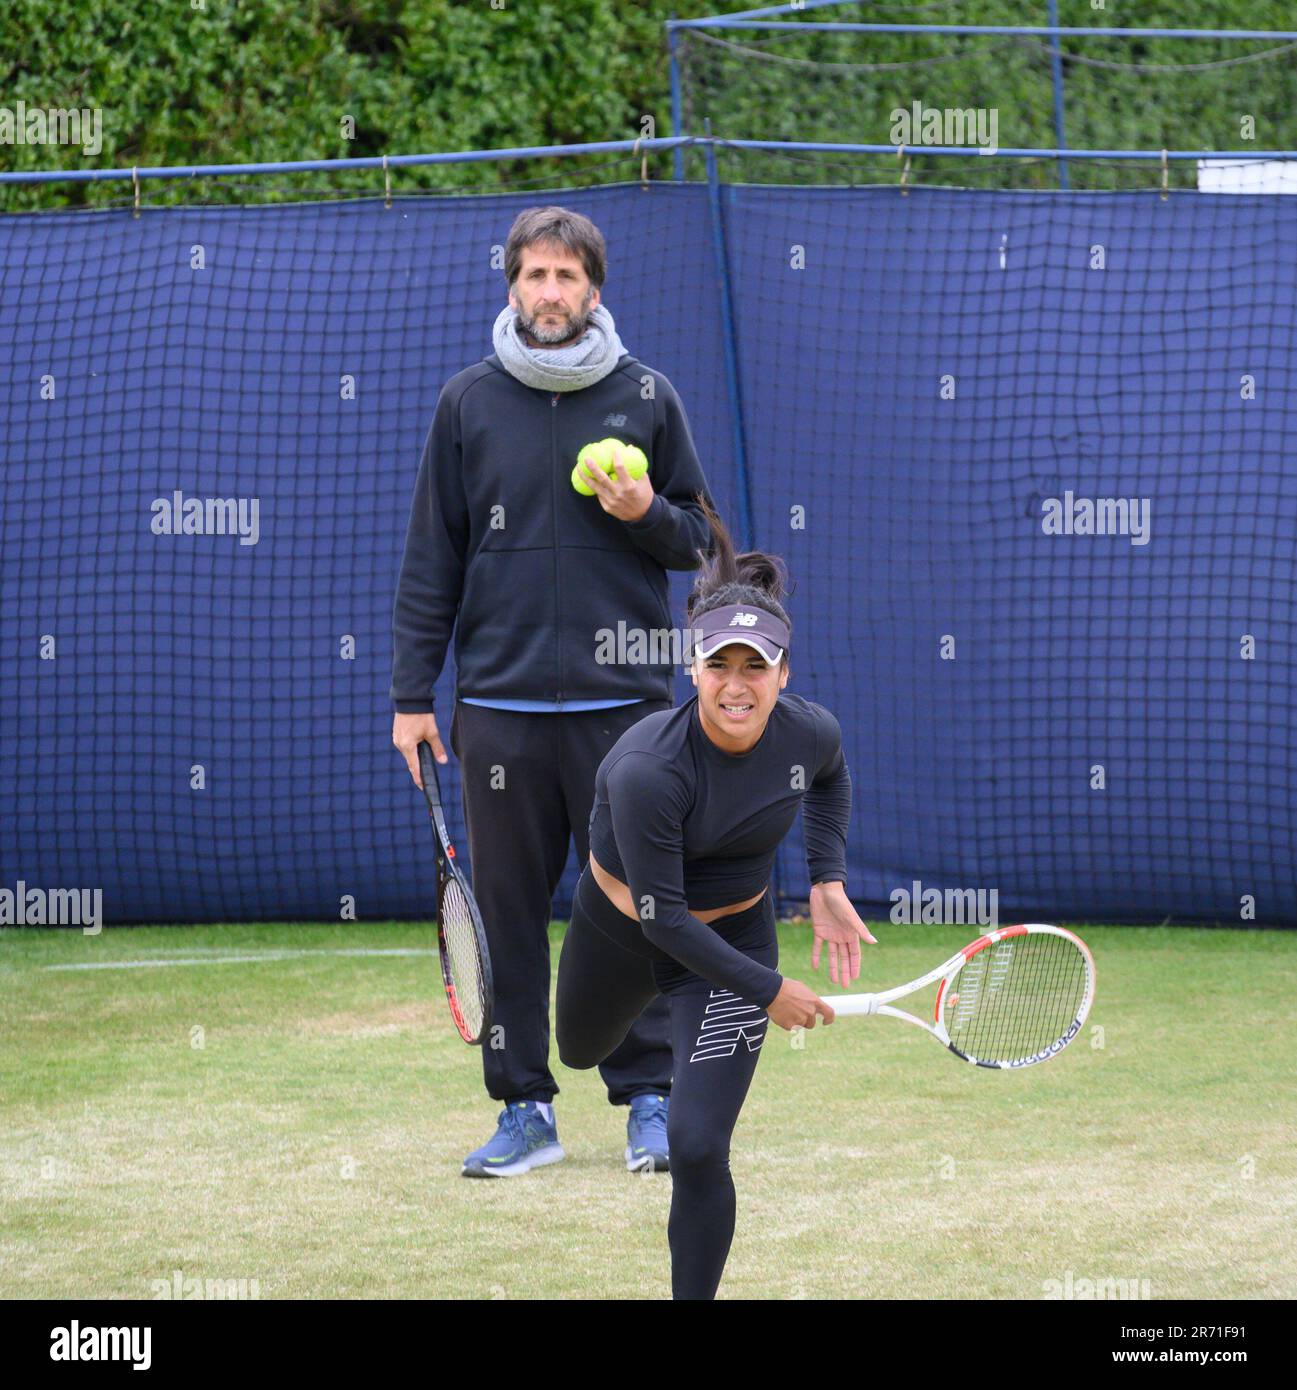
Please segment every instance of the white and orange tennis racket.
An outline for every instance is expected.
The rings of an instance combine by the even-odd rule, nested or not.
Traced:
[[[824,997],[839,1016],[884,1014],[920,1026],[962,1060],[982,1067],[1017,1070],[1056,1057],[1081,1031],[1094,999],[1095,974],[1092,956],[1084,942],[1070,931],[1049,924],[1023,924],[992,930],[919,979],[879,993]],[[939,982],[932,1023],[892,1006],[892,1002]]]
[[[437,911],[438,943],[443,982],[453,1020],[465,1042],[481,1046],[491,1025],[494,995],[490,956],[484,925],[473,892],[456,861],[442,807],[436,761],[430,744],[421,740],[417,749],[426,802],[433,827],[437,862]]]

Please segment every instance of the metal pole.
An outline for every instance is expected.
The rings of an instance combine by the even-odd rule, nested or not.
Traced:
[[[725,370],[732,425],[732,443],[738,487],[739,529],[741,549],[752,549],[753,539],[750,491],[747,471],[742,406],[736,352],[736,336],[731,297],[720,188],[714,146],[710,141],[704,146],[718,286],[720,293]],[[711,135],[710,119],[705,117],[706,135]]]
[[[1052,33],[1079,38],[1113,38],[1118,37],[1290,41],[1297,40],[1297,30],[1184,29],[1092,26],[1036,26],[1014,25],[861,23],[750,20],[722,17],[676,21],[679,28],[754,30],[774,32],[801,32],[934,33],[949,34],[1048,35]]]
[[[667,28],[669,51],[669,67],[672,132],[673,136],[681,135],[683,122],[682,111],[682,98],[679,65],[677,53],[677,34],[674,24],[675,17],[672,13]],[[673,154],[673,176],[676,181],[682,181],[684,177],[683,148],[677,147]]]
[[[697,145],[709,148],[718,144],[733,149],[887,155],[896,158],[895,144],[727,139],[685,136],[645,140],[631,140],[402,156],[397,155],[266,163],[0,172],[0,185],[162,178],[177,179],[363,169],[381,170],[436,164],[577,155],[611,152],[641,154],[646,151],[665,151]],[[1113,150],[998,147],[994,157],[1045,160],[1099,159],[1149,161],[1179,161],[1227,158],[1239,161],[1272,160],[1297,161],[1297,149],[1171,150]],[[981,157],[985,153],[980,147],[966,146],[914,146],[914,152],[953,157]]]
[[[1056,145],[1060,151],[1067,149],[1064,120],[1064,83],[1059,36],[1057,32],[1052,32],[1050,38]],[[1059,185],[1062,190],[1069,189],[1067,162],[1061,157],[1058,162]],[[1048,0],[1048,16],[1051,29],[1056,30],[1058,26],[1057,0]]]

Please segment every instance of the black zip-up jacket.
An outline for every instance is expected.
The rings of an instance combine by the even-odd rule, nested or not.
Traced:
[[[440,394],[418,472],[395,604],[392,697],[398,713],[432,712],[433,690],[455,627],[456,696],[550,700],[672,698],[672,664],[610,664],[597,661],[600,629],[671,629],[666,570],[698,568],[698,550],[710,551],[710,529],[693,496],[700,491],[711,500],[682,405],[669,379],[626,354],[602,381],[575,392],[555,393],[522,385],[493,355],[452,377]],[[609,436],[643,449],[655,495],[645,517],[629,524],[604,512],[596,496],[580,496],[569,481],[581,447]]]

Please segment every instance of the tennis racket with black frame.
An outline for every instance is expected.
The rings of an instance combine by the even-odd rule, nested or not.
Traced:
[[[437,854],[437,911],[438,943],[443,981],[452,1016],[464,1041],[479,1046],[490,1029],[493,1009],[493,985],[489,951],[481,915],[468,882],[455,861],[455,851],[448,834],[442,806],[435,756],[428,742],[419,743],[418,753],[423,789],[433,827]]]
[[[1095,988],[1094,961],[1086,944],[1069,930],[1046,924],[1021,924],[990,931],[926,974],[910,983],[878,993],[824,997],[838,1016],[883,1014],[920,1026],[962,1060],[986,1068],[1018,1070],[1056,1057],[1081,1031],[1093,1003]],[[891,1006],[893,1002],[939,982],[931,1022]]]

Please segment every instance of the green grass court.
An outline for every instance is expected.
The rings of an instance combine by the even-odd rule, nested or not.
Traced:
[[[431,927],[403,923],[110,929],[93,939],[74,931],[11,929],[0,934],[0,1297],[151,1297],[155,1279],[256,1280],[260,1297],[668,1298],[666,1230],[670,1177],[628,1175],[621,1161],[625,1111],[608,1108],[597,1075],[554,1068],[563,1090],[555,1106],[568,1161],[509,1182],[466,1182],[458,1161],[489,1134],[497,1111],[481,1092],[478,1056],[458,1040],[443,1001]],[[739,1222],[721,1297],[1043,1298],[1051,1281],[1119,1280],[1156,1298],[1292,1298],[1297,1296],[1297,1020],[1297,944],[1289,932],[1083,927],[1097,963],[1097,1000],[1083,1036],[1057,1060],[1020,1074],[990,1073],[958,1063],[925,1035],[891,1019],[847,1019],[794,1040],[773,1026],[734,1144]],[[881,924],[857,989],[887,987],[922,973],[971,937],[969,929]],[[782,970],[811,982],[809,925],[781,925]],[[51,969],[161,960],[193,962],[143,968]]]

